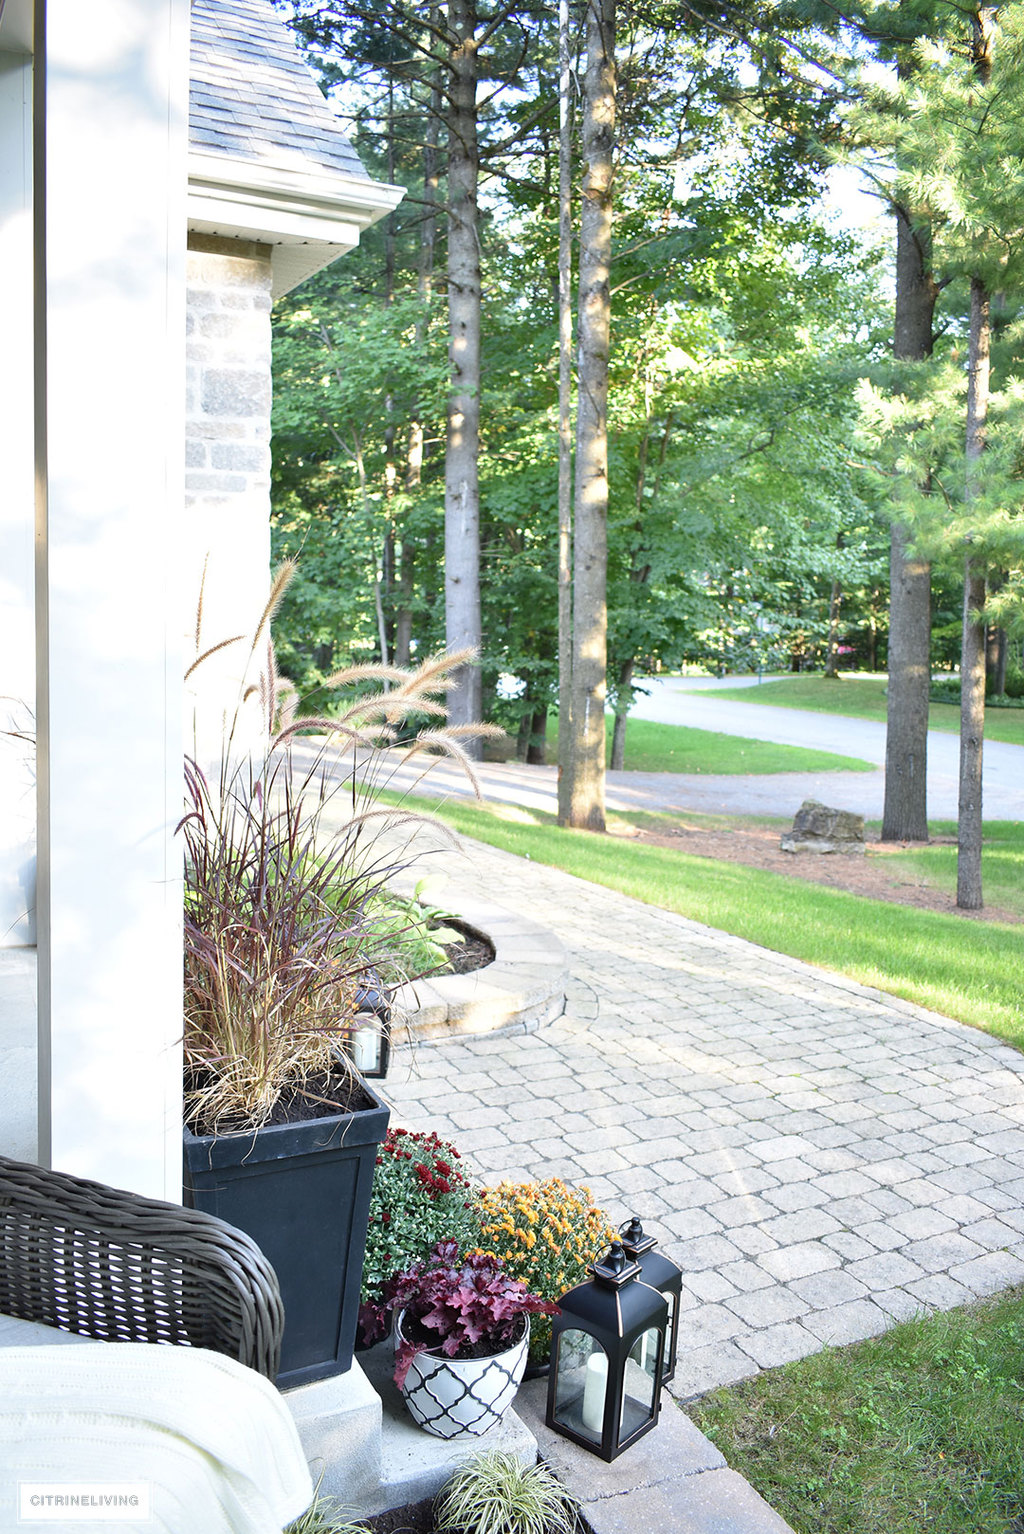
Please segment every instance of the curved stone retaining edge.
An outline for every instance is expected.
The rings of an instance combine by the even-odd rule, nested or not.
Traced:
[[[483,969],[463,975],[440,975],[407,984],[396,993],[393,1039],[425,1041],[466,1034],[531,1032],[562,1014],[569,971],[567,955],[562,943],[549,928],[489,902],[445,898],[446,910],[489,938],[495,949],[495,961]]]

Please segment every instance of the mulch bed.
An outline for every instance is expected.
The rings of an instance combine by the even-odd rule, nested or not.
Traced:
[[[434,1534],[433,1503],[431,1498],[382,1513],[363,1521],[374,1534]]]
[[[494,962],[496,949],[486,935],[461,920],[449,919],[439,924],[464,934],[459,942],[444,946],[453,973],[460,974],[470,973],[483,968]]]

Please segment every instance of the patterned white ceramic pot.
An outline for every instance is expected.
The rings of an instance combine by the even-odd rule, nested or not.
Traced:
[[[401,1389],[406,1406],[414,1420],[429,1433],[444,1439],[480,1436],[497,1425],[515,1397],[526,1367],[529,1341],[529,1317],[522,1315],[522,1335],[510,1348],[491,1356],[472,1359],[452,1359],[435,1349],[417,1352]],[[403,1311],[396,1316],[394,1331],[396,1345],[402,1336]]]

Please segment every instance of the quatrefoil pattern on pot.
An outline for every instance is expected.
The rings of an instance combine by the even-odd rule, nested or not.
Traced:
[[[497,1425],[515,1397],[525,1369],[529,1336],[528,1326],[521,1340],[510,1349],[493,1357],[467,1360],[450,1359],[425,1352],[418,1354],[411,1364],[402,1392],[408,1409],[416,1422],[428,1432],[444,1439],[481,1436]]]

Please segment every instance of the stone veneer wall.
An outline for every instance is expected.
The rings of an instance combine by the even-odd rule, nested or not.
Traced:
[[[196,605],[203,585],[203,649],[235,634],[252,632],[267,597],[270,563],[271,249],[257,242],[190,233],[187,272],[186,498],[183,577],[186,608],[187,656],[193,654]],[[243,649],[239,646],[206,663],[198,676],[203,696],[216,696],[230,709],[237,692]]]

